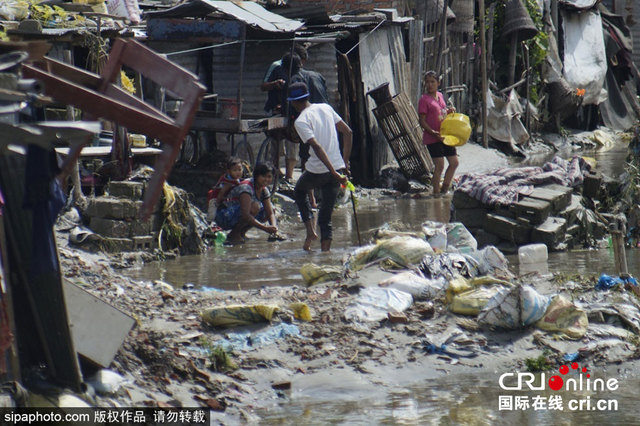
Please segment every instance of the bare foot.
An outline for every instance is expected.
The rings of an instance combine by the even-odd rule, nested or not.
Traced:
[[[312,250],[311,249],[311,245],[313,241],[318,239],[318,238],[317,234],[313,233],[315,234],[309,235],[307,237],[303,245],[303,250],[308,251]]]

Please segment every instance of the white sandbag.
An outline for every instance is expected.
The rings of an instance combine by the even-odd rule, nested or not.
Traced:
[[[538,321],[543,317],[550,302],[550,297],[539,294],[535,289],[530,286],[525,286],[519,285],[512,288],[501,289],[487,304],[485,308],[481,311],[478,317],[478,321],[480,324],[511,329],[519,329],[530,325]]]
[[[356,298],[345,310],[345,319],[352,321],[380,321],[387,318],[389,312],[401,312],[410,307],[413,301],[411,294],[398,290],[394,289],[374,287],[368,287],[361,290]]]
[[[406,271],[394,275],[394,276],[382,281],[378,285],[379,287],[396,289],[411,294],[416,300],[433,299],[445,294],[447,282],[443,277],[436,279],[428,279],[410,271]]]

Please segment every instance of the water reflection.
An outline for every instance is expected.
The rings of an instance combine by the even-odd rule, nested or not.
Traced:
[[[619,378],[619,388],[614,391],[575,391],[571,390],[515,391],[502,390],[497,383],[500,373],[464,374],[426,380],[403,387],[381,392],[379,385],[369,396],[357,400],[305,395],[299,395],[294,381],[293,390],[288,398],[278,404],[258,411],[262,424],[401,424],[424,425],[510,425],[606,424],[637,424],[637,417],[640,411],[636,406],[636,389],[640,383],[638,379],[621,378],[615,373],[601,372],[597,376],[606,379]],[[515,396],[522,401],[528,401],[528,409],[515,409]],[[499,405],[500,396],[507,397],[507,401],[512,401],[510,410],[506,402],[500,410]],[[596,404],[601,400],[606,401],[606,409],[598,410]],[[550,396],[555,399],[556,404],[547,405]],[[537,410],[533,404],[534,398],[538,399]],[[618,410],[608,410],[616,406]],[[580,409],[581,400],[585,401]]]
[[[318,264],[340,264],[343,258],[357,246],[357,235],[351,205],[347,204],[338,208],[333,214],[334,240],[331,253],[321,253],[317,242],[314,252],[308,253],[301,249],[305,233],[302,224],[294,218],[290,224],[281,227],[281,232],[291,238],[287,241],[269,242],[263,232],[253,230],[248,233],[248,243],[241,246],[212,248],[203,255],[185,256],[164,262],[157,262],[145,265],[140,269],[124,271],[134,279],[154,280],[159,279],[178,287],[190,282],[197,287],[205,286],[226,289],[244,289],[275,285],[303,285],[300,269],[304,263],[312,262]],[[363,243],[369,240],[374,231],[386,222],[396,222],[408,229],[419,229],[419,225],[428,219],[447,223],[449,219],[450,198],[436,199],[406,199],[362,200],[358,203],[357,212]]]

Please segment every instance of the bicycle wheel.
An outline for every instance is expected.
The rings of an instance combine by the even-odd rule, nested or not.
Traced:
[[[245,178],[251,177],[252,172],[254,164],[254,157],[252,148],[246,140],[241,140],[235,147],[231,155],[240,158],[243,162],[243,167],[244,171],[243,174]]]
[[[180,147],[180,151],[178,159],[178,162],[193,165],[197,162],[199,154],[198,146],[198,142],[199,138],[198,132],[189,132],[185,137],[184,141]]]
[[[256,164],[261,163],[269,163],[273,168],[273,181],[270,189],[272,196],[277,190],[280,171],[279,168],[280,146],[280,142],[278,139],[268,136],[262,143],[259,150]]]

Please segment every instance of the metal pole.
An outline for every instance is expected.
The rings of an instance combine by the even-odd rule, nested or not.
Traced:
[[[242,92],[243,76],[245,59],[246,41],[246,23],[242,28],[242,39],[240,55],[239,83],[238,85],[237,96],[238,116],[237,118],[240,122],[242,115]]]
[[[480,38],[481,58],[480,62],[481,68],[482,106],[482,137],[483,145],[486,149],[488,146],[487,121],[487,58],[485,34],[485,0],[479,0],[479,28]]]

